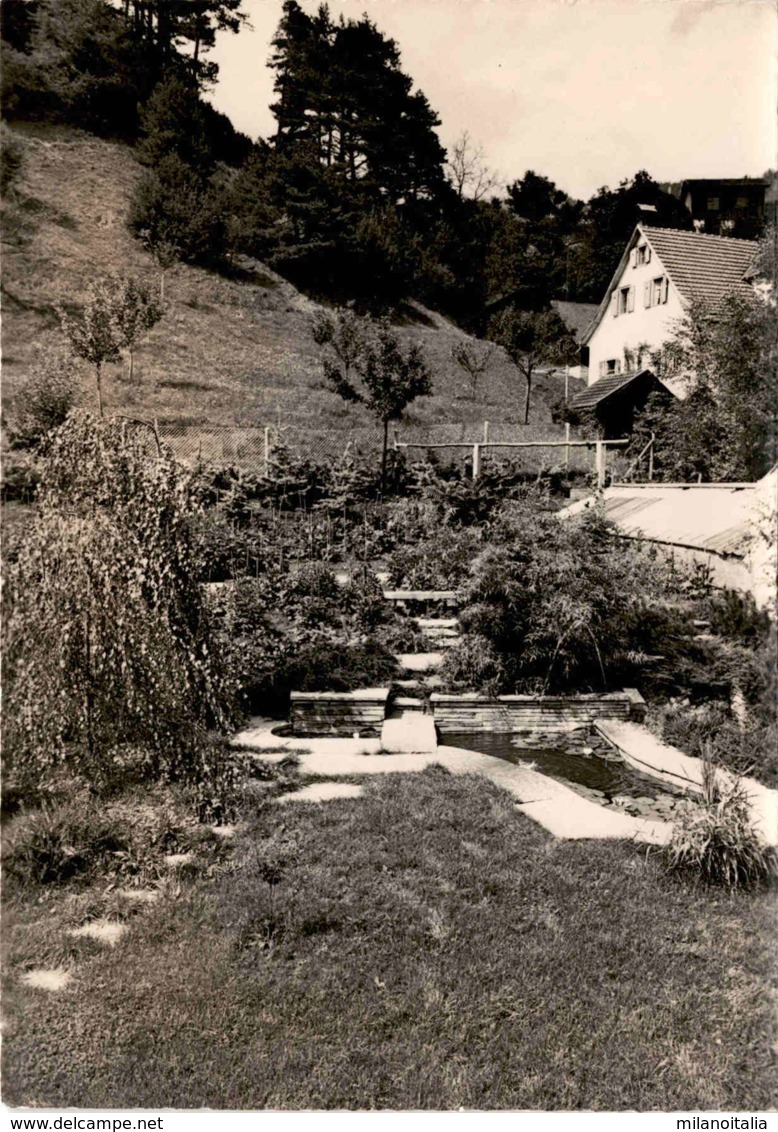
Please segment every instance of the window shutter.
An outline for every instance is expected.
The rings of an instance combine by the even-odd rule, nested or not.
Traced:
[[[644,307],[648,308],[651,307],[651,285],[650,281],[644,284]]]
[[[637,248],[633,248],[630,254],[631,261],[631,265],[634,269],[637,265],[637,261],[638,253]]]
[[[662,302],[667,304],[669,293],[669,280],[666,275],[663,280],[662,289]]]
[[[633,285],[629,290],[627,297],[627,311],[630,312],[634,311],[635,307],[635,288]]]
[[[650,264],[651,258],[651,248],[646,244],[645,255],[645,262]]]
[[[599,377],[601,378],[607,375],[607,361],[601,361],[599,364]]]
[[[612,293],[611,304],[612,315],[615,317],[618,315],[618,310],[619,294],[617,290],[613,290],[615,291]]]

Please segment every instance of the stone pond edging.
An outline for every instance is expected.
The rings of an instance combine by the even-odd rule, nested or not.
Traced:
[[[367,730],[374,730],[380,733],[384,721],[390,688],[367,688],[349,692],[303,692],[293,691],[290,696],[290,721],[293,735],[348,735]]]
[[[608,719],[642,721],[646,713],[646,702],[636,689],[624,689],[618,692],[585,694],[567,697],[561,696],[508,695],[491,697],[474,694],[431,694],[430,701],[435,724],[442,733],[456,731],[517,732],[527,730],[550,730],[594,723],[594,719]]]

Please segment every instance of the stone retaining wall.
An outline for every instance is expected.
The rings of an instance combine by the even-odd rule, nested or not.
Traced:
[[[513,732],[528,730],[552,730],[584,725],[598,719],[643,720],[647,705],[636,689],[625,689],[614,693],[581,695],[572,697],[515,695],[492,698],[472,694],[448,695],[433,693],[430,699],[434,720],[440,732],[470,731]]]
[[[330,735],[351,736],[355,733],[373,729],[380,733],[385,716],[389,688],[373,688],[349,692],[291,692],[290,719],[293,735]]]

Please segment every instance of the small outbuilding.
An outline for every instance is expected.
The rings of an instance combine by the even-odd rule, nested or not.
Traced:
[[[633,428],[635,416],[644,409],[649,398],[653,393],[674,401],[674,395],[650,369],[644,369],[631,373],[619,373],[599,380],[576,394],[570,402],[570,409],[579,412],[594,412],[604,439],[618,439],[630,435]]]

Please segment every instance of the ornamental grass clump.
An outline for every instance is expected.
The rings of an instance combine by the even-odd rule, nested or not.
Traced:
[[[700,880],[705,884],[730,889],[748,889],[769,883],[776,877],[776,855],[774,849],[765,843],[753,828],[747,795],[741,779],[716,774],[716,767],[710,755],[706,753],[703,772],[703,795],[701,800],[688,801],[678,809],[671,840],[663,850],[665,865],[669,872],[684,874]]]

